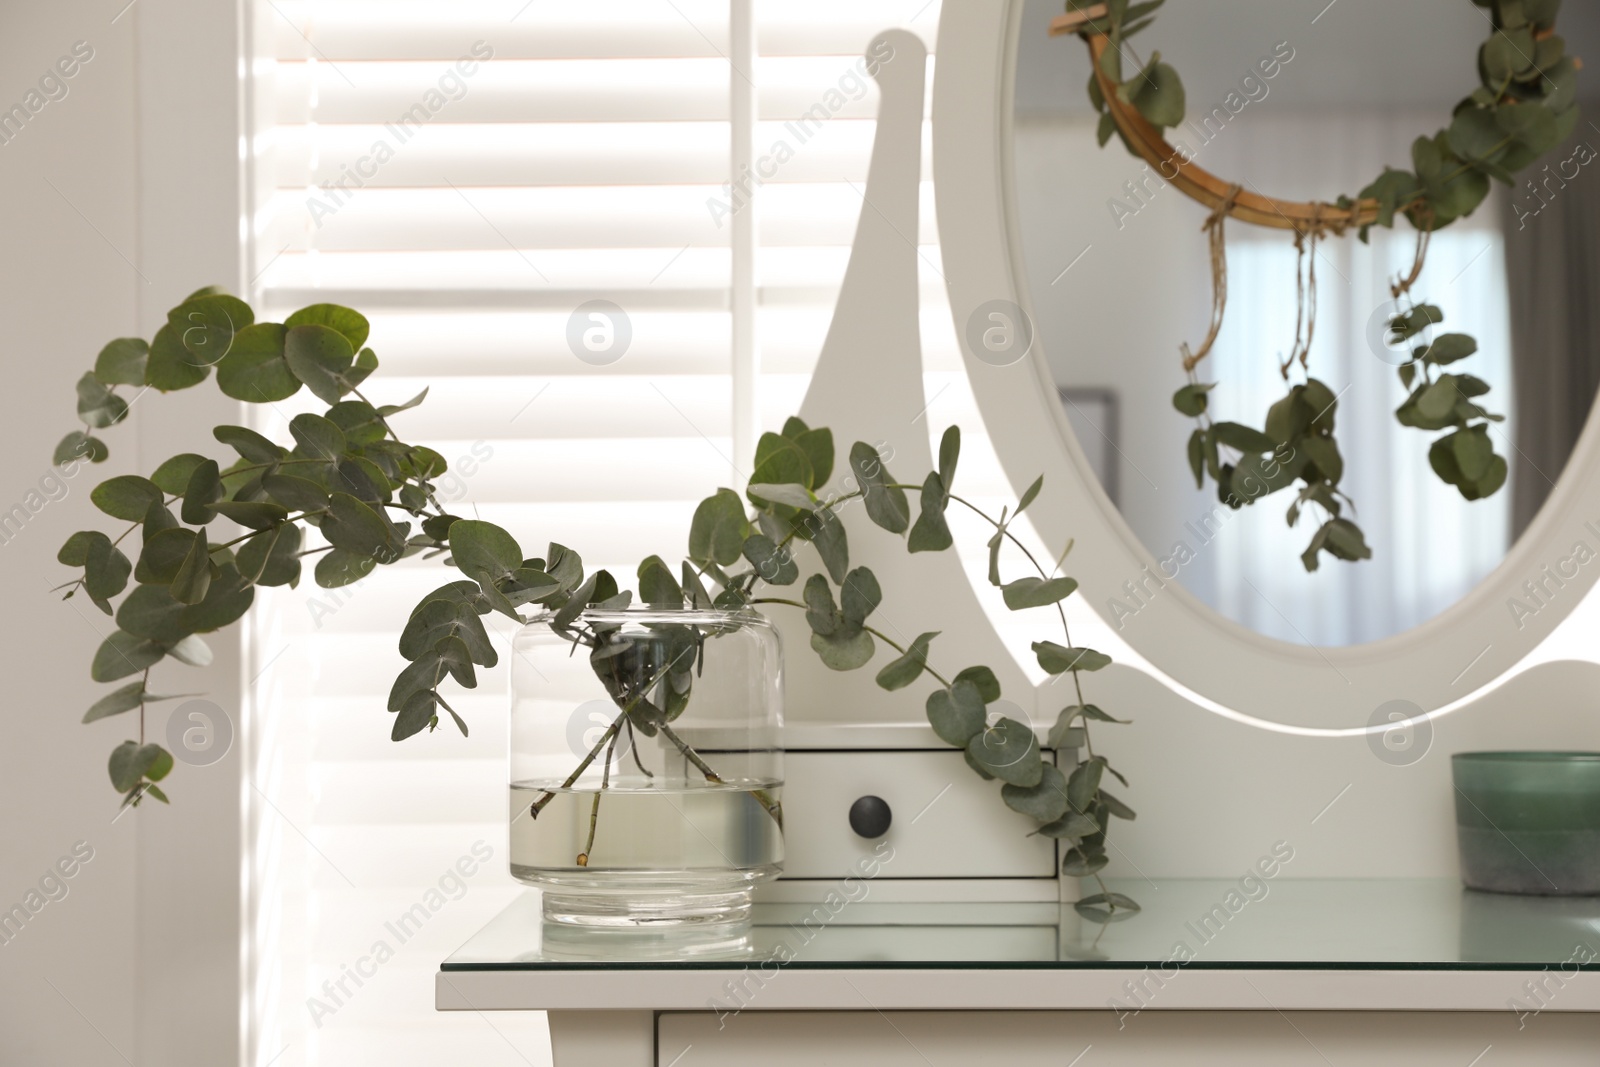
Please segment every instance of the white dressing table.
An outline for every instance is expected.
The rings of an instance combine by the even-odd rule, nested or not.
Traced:
[[[1146,902],[1143,914],[1106,928],[1083,920],[1068,906],[1045,904],[888,904],[874,901],[870,881],[833,915],[822,905],[762,904],[746,943],[696,949],[692,943],[587,937],[567,945],[547,942],[536,892],[521,897],[442,964],[435,983],[439,1010],[548,1010],[557,1067],[870,1064],[918,1066],[1005,1061],[1023,1067],[1150,1064],[1313,1065],[1594,1065],[1600,1052],[1600,898],[1523,899],[1468,892],[1448,880],[1294,880],[1284,876],[1241,890],[1236,881],[1192,880],[1114,884]]]

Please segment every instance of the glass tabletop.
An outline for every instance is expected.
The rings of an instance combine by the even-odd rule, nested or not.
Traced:
[[[884,903],[866,894],[852,901],[837,893],[827,904],[757,904],[751,927],[733,935],[634,933],[564,929],[543,923],[540,896],[530,889],[441,964],[444,971],[611,969],[624,970],[723,969],[764,962],[802,969],[1124,969],[1128,968],[1430,970],[1600,970],[1600,898],[1517,897],[1465,890],[1454,880],[1285,880],[1254,882],[1143,879],[1109,883],[1112,890],[1138,898],[1143,910],[1123,921],[1105,925],[1082,918],[1070,905],[1009,903]]]

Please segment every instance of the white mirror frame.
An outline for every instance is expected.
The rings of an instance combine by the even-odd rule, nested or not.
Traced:
[[[1456,704],[1507,676],[1584,597],[1600,572],[1600,421],[1592,412],[1565,472],[1545,506],[1499,567],[1464,598],[1421,626],[1370,645],[1321,649],[1282,643],[1224,618],[1160,571],[1158,563],[1107,498],[1067,423],[1043,351],[1045,345],[1071,345],[1071,339],[1036,335],[1029,356],[1002,368],[979,361],[963,342],[965,364],[979,408],[1008,477],[1015,488],[1044,473],[1046,490],[1027,514],[1048,545],[1077,541],[1067,570],[1081,582],[1081,596],[1157,671],[1193,694],[1235,712],[1291,727],[1345,730],[1367,726],[1381,704],[1406,699],[1427,713]],[[1046,33],[1046,25],[1023,26],[1024,0],[946,3],[939,27],[933,103],[933,160],[938,224],[956,332],[964,338],[969,319],[989,300],[1011,300],[1035,323],[1023,261],[1013,175],[1013,95],[1020,33]],[[1149,604],[1119,627],[1105,606],[1131,580],[1154,592]],[[1512,612],[1513,599],[1539,609],[1532,614]],[[1588,548],[1587,563],[1574,562],[1575,545]],[[1525,582],[1544,589],[1532,600]]]

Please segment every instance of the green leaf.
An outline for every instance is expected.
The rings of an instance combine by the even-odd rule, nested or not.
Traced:
[[[94,703],[83,717],[82,722],[89,723],[129,711],[140,706],[144,699],[145,681],[141,679],[116,690]]]
[[[1096,133],[1098,145],[1103,148],[1118,131],[1115,117],[1108,111],[1100,115]],[[1096,79],[1093,84],[1098,84]]]
[[[1001,686],[993,671],[986,666],[980,665],[964,669],[955,676],[954,682],[969,681],[976,685],[983,700],[986,704],[998,701],[1001,697]]]
[[[435,688],[443,674],[442,658],[435,652],[430,652],[424,654],[401,671],[392,686],[387,704],[387,711],[396,712],[403,707],[407,699],[417,692]]]
[[[849,573],[840,588],[840,609],[842,617],[847,623],[859,626],[882,603],[882,592],[878,581],[872,571],[865,567],[859,567]]]
[[[340,333],[353,351],[359,351],[367,341],[370,331],[370,323],[363,315],[351,309],[333,304],[324,303],[309,306],[295,312],[285,320],[285,325],[291,328],[308,325],[318,325],[328,327]]]
[[[1064,853],[1061,872],[1068,877],[1087,877],[1105,868],[1109,862],[1108,857],[1102,852],[1087,854],[1079,848],[1073,848]]]
[[[181,496],[185,493],[190,479],[196,469],[207,461],[206,457],[192,453],[184,453],[172,457],[161,464],[151,476],[151,481],[167,495]]]
[[[207,505],[212,511],[249,528],[260,530],[271,528],[288,520],[288,511],[281,505],[266,501],[220,501]]]
[[[285,457],[285,450],[255,431],[239,426],[224,425],[214,428],[213,437],[219,442],[232,448],[242,457],[252,463],[275,463]]]
[[[751,485],[791,485],[807,488],[814,484],[814,472],[806,452],[795,442],[780,434],[764,433],[758,441],[753,472],[750,479]]]
[[[681,609],[684,604],[684,592],[663,560],[658,556],[649,556],[639,566],[637,572],[640,599],[648,606]]]
[[[1072,810],[1087,814],[1093,810],[1105,766],[1104,760],[1096,758],[1081,763],[1074,769],[1067,782],[1067,798]]]
[[[115,518],[133,522],[142,521],[153,503],[158,503],[164,500],[163,492],[155,483],[143,477],[132,475],[122,475],[106,480],[92,490],[90,496],[92,502],[103,512]]]
[[[752,482],[747,489],[747,497],[758,506],[767,506],[776,504],[808,511],[815,511],[820,506],[811,492],[804,485],[758,482]]]
[[[380,406],[377,410],[379,415],[386,418],[415,408],[424,402],[430,389],[426,386],[422,391],[407,401],[397,404]],[[358,364],[361,355],[369,354],[371,350],[366,350],[358,356]]]
[[[248,305],[232,295],[216,293],[191,298],[168,312],[167,323],[196,366],[208,369],[223,359],[230,351],[238,333],[254,323],[254,314]]]
[[[818,574],[810,576],[803,590],[803,597],[807,607],[806,620],[813,633],[825,636],[833,635],[842,625],[842,618],[834,602],[831,589],[825,577]]]
[[[330,510],[320,524],[320,531],[330,544],[364,556],[390,560],[397,557],[400,549],[392,537],[393,527],[381,514],[365,503],[347,493],[335,492],[330,495]]]
[[[1036,785],[1029,787],[1007,784],[1002,787],[1001,793],[1004,804],[1013,810],[1026,815],[1041,823],[1049,824],[1061,818],[1067,811],[1066,779],[1056,767],[1047,763],[1041,763],[1041,779]]]
[[[1318,472],[1330,483],[1339,483],[1344,470],[1342,456],[1334,439],[1330,437],[1313,437],[1302,438],[1300,445],[1310,463],[1314,464]]]
[[[1207,435],[1205,430],[1197,429],[1191,435],[1187,447],[1187,458],[1198,489],[1204,486],[1204,449]]]
[[[320,511],[328,508],[330,501],[327,492],[315,482],[301,477],[276,473],[263,475],[262,488],[273,500],[292,511]]]
[[[1128,821],[1134,821],[1137,817],[1137,813],[1113,795],[1101,789],[1099,796],[1100,801],[1105,807],[1108,813],[1118,818]]]
[[[1127,98],[1147,121],[1159,128],[1178,127],[1183,121],[1186,109],[1186,94],[1179,74],[1171,65],[1161,62],[1159,52],[1152,54],[1150,62],[1140,74],[1118,90],[1127,89]]]
[[[218,387],[225,395],[245,402],[264,403],[284,400],[298,392],[302,384],[288,365],[285,355],[287,326],[275,323],[257,323],[240,330],[234,339],[232,347],[217,365]]]
[[[347,390],[344,378],[350,372],[355,356],[355,349],[342,333],[328,326],[318,324],[294,325],[288,330],[285,340],[285,358],[289,367],[314,395],[330,405],[339,403]]]
[[[338,588],[352,584],[366,577],[377,564],[377,560],[366,554],[348,549],[334,548],[319,559],[314,570],[314,579],[317,585],[323,588]]]
[[[434,725],[436,720],[437,693],[430,690],[414,692],[406,701],[396,718],[391,731],[391,740],[396,742],[404,740]]]
[[[682,587],[692,609],[703,610],[713,608],[713,602],[699,575],[688,561],[682,563]]]
[[[1271,452],[1277,447],[1277,443],[1265,433],[1235,422],[1218,422],[1212,428],[1212,433],[1219,443],[1247,454],[1255,454]]]
[[[349,447],[363,447],[383,440],[388,435],[383,422],[379,417],[375,409],[363,401],[354,400],[337,403],[326,412],[326,417],[340,427],[345,434]]]
[[[135,756],[139,748],[138,743],[130,740],[123,743],[114,749],[109,761],[108,768],[112,784],[117,791],[125,793],[135,788],[143,776],[142,767],[136,769],[134,763]]]
[[[459,684],[466,688],[475,688],[477,683],[475,672],[467,644],[459,637],[451,635],[441,639],[435,647],[435,651],[444,667]]]
[[[1078,914],[1093,922],[1104,924],[1128,919],[1139,913],[1141,909],[1137,902],[1124,894],[1109,892],[1088,896],[1075,903],[1074,907]]]
[[[111,597],[119,594],[126,586],[132,567],[126,556],[106,536],[102,535],[90,542],[86,550],[84,584],[85,592],[98,604],[102,604]]]
[[[717,493],[701,502],[692,519],[689,541],[689,557],[697,563],[713,562],[721,566],[729,566],[738,560],[745,542],[751,531],[743,503],[737,493],[729,489],[719,489]]]
[[[1026,787],[1036,786],[1043,778],[1043,767],[1038,742],[1031,729],[1024,724],[1009,718],[1001,718],[994,725],[972,737],[965,748],[976,762],[991,774],[1009,784]]]
[[[59,467],[78,460],[86,459],[93,463],[103,462],[110,454],[103,442],[83,431],[75,431],[65,436],[53,451],[52,462]]]
[[[214,658],[211,648],[197,635],[189,635],[172,645],[167,651],[174,659],[191,666],[202,667],[210,665]]]
[[[770,538],[763,534],[756,533],[747,538],[743,547],[744,558],[748,560],[762,580],[774,586],[788,586],[798,580],[799,570],[787,546],[780,547]]]
[[[286,524],[257,534],[245,541],[238,550],[237,565],[241,573],[259,585],[267,587],[292,586],[298,582],[302,568],[298,554],[301,548],[302,536],[300,528],[292,524]]]
[[[1479,426],[1469,430],[1458,431],[1449,438],[1457,467],[1465,481],[1476,483],[1488,473],[1495,455],[1486,426]]]
[[[940,739],[953,746],[964,748],[982,733],[985,723],[985,703],[977,686],[969,680],[955,681],[949,689],[937,689],[929,695],[926,704],[926,713],[929,722]]]
[[[1078,587],[1077,581],[1069,577],[1062,577],[1049,580],[1032,577],[1016,580],[1003,586],[1002,591],[1005,605],[1012,611],[1053,605],[1070,596]]]
[[[961,442],[960,426],[952,425],[943,434],[939,449],[938,470],[939,480],[946,494],[953,491],[953,481],[958,465]]]
[[[921,489],[921,509],[918,519],[911,529],[907,544],[908,552],[941,551],[951,548],[953,541],[945,516],[949,498],[941,474],[930,472]]]
[[[925,668],[929,644],[940,632],[929,632],[918,635],[904,654],[889,663],[876,675],[876,685],[888,691],[895,691],[916,682]]]
[[[72,567],[82,567],[86,564],[90,547],[95,540],[103,540],[110,545],[110,539],[101,531],[78,531],[70,536],[58,551],[57,558],[61,564]]]
[[[1042,489],[1043,475],[1040,475],[1028,488],[1023,494],[1014,513],[1013,518],[1023,512],[1038,496]]]
[[[212,565],[209,554],[209,546],[204,531],[194,536],[189,550],[170,584],[169,592],[177,602],[189,605],[198,604],[203,600],[209,588],[212,577]]]
[[[1447,333],[1435,337],[1431,346],[1426,349],[1421,357],[1424,361],[1438,365],[1444,365],[1469,357],[1478,351],[1478,345],[1475,339],[1468,335],[1459,333]]]
[[[1179,413],[1192,417],[1198,417],[1206,412],[1208,405],[1208,393],[1215,387],[1215,383],[1185,385],[1176,392],[1173,398],[1173,405]]]
[[[120,384],[142,387],[145,383],[145,368],[150,346],[141,338],[120,338],[110,342],[100,352],[95,362],[94,377],[107,386]]]
[[[835,459],[833,438],[830,428],[820,428],[800,433],[790,438],[805,455],[811,467],[812,474],[809,488],[816,490],[826,484],[831,475]]]
[[[866,511],[872,521],[889,532],[898,534],[906,531],[910,524],[909,504],[905,492],[892,484],[894,480],[890,474],[877,449],[864,442],[857,442],[851,448],[850,465],[863,492]]]
[[[1423,390],[1416,402],[1418,412],[1424,417],[1430,419],[1441,419],[1447,417],[1454,411],[1459,395],[1453,375],[1445,374]]]
[[[450,526],[450,539],[452,558],[456,566],[465,574],[485,586],[490,586],[502,579],[510,577],[522,565],[523,553],[517,542],[507,531],[491,523],[474,520],[461,519]]]
[[[218,465],[214,460],[205,460],[193,469],[185,487],[181,509],[181,517],[185,523],[198,526],[207,524],[215,518],[216,513],[212,511],[210,505],[222,499],[224,490]]]
[[[97,682],[109,682],[138,673],[160,661],[166,653],[159,643],[117,630],[103,641],[94,655],[91,667],[91,679]]]
[[[1372,554],[1371,549],[1366,545],[1361,529],[1347,519],[1338,518],[1329,521],[1324,528],[1327,532],[1325,547],[1328,552],[1337,558],[1348,561],[1370,559]]]
[[[1072,671],[1097,671],[1112,663],[1111,657],[1087,648],[1066,647],[1047,640],[1031,644],[1040,666],[1049,673],[1054,675]]]
[[[346,451],[347,443],[344,433],[337,424],[326,418],[305,412],[291,420],[290,431],[297,445],[297,455],[315,459],[336,460]]]
[[[205,380],[210,371],[209,365],[198,362],[181,343],[178,332],[169,325],[163,325],[155,335],[148,353],[145,384],[165,393],[188,388]]]
[[[844,526],[832,509],[825,506],[818,509],[812,517],[812,542],[833,581],[842,583],[848,570],[848,539]]]
[[[1038,832],[1043,836],[1059,839],[1070,839],[1075,841],[1101,833],[1103,828],[1089,816],[1070,810],[1070,805],[1068,810],[1057,820],[1039,828]]]

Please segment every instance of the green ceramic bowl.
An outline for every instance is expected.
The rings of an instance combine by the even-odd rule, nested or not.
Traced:
[[[1558,752],[1484,752],[1455,754],[1452,758],[1462,879],[1468,888],[1498,892],[1540,895],[1600,895],[1600,753]]]

